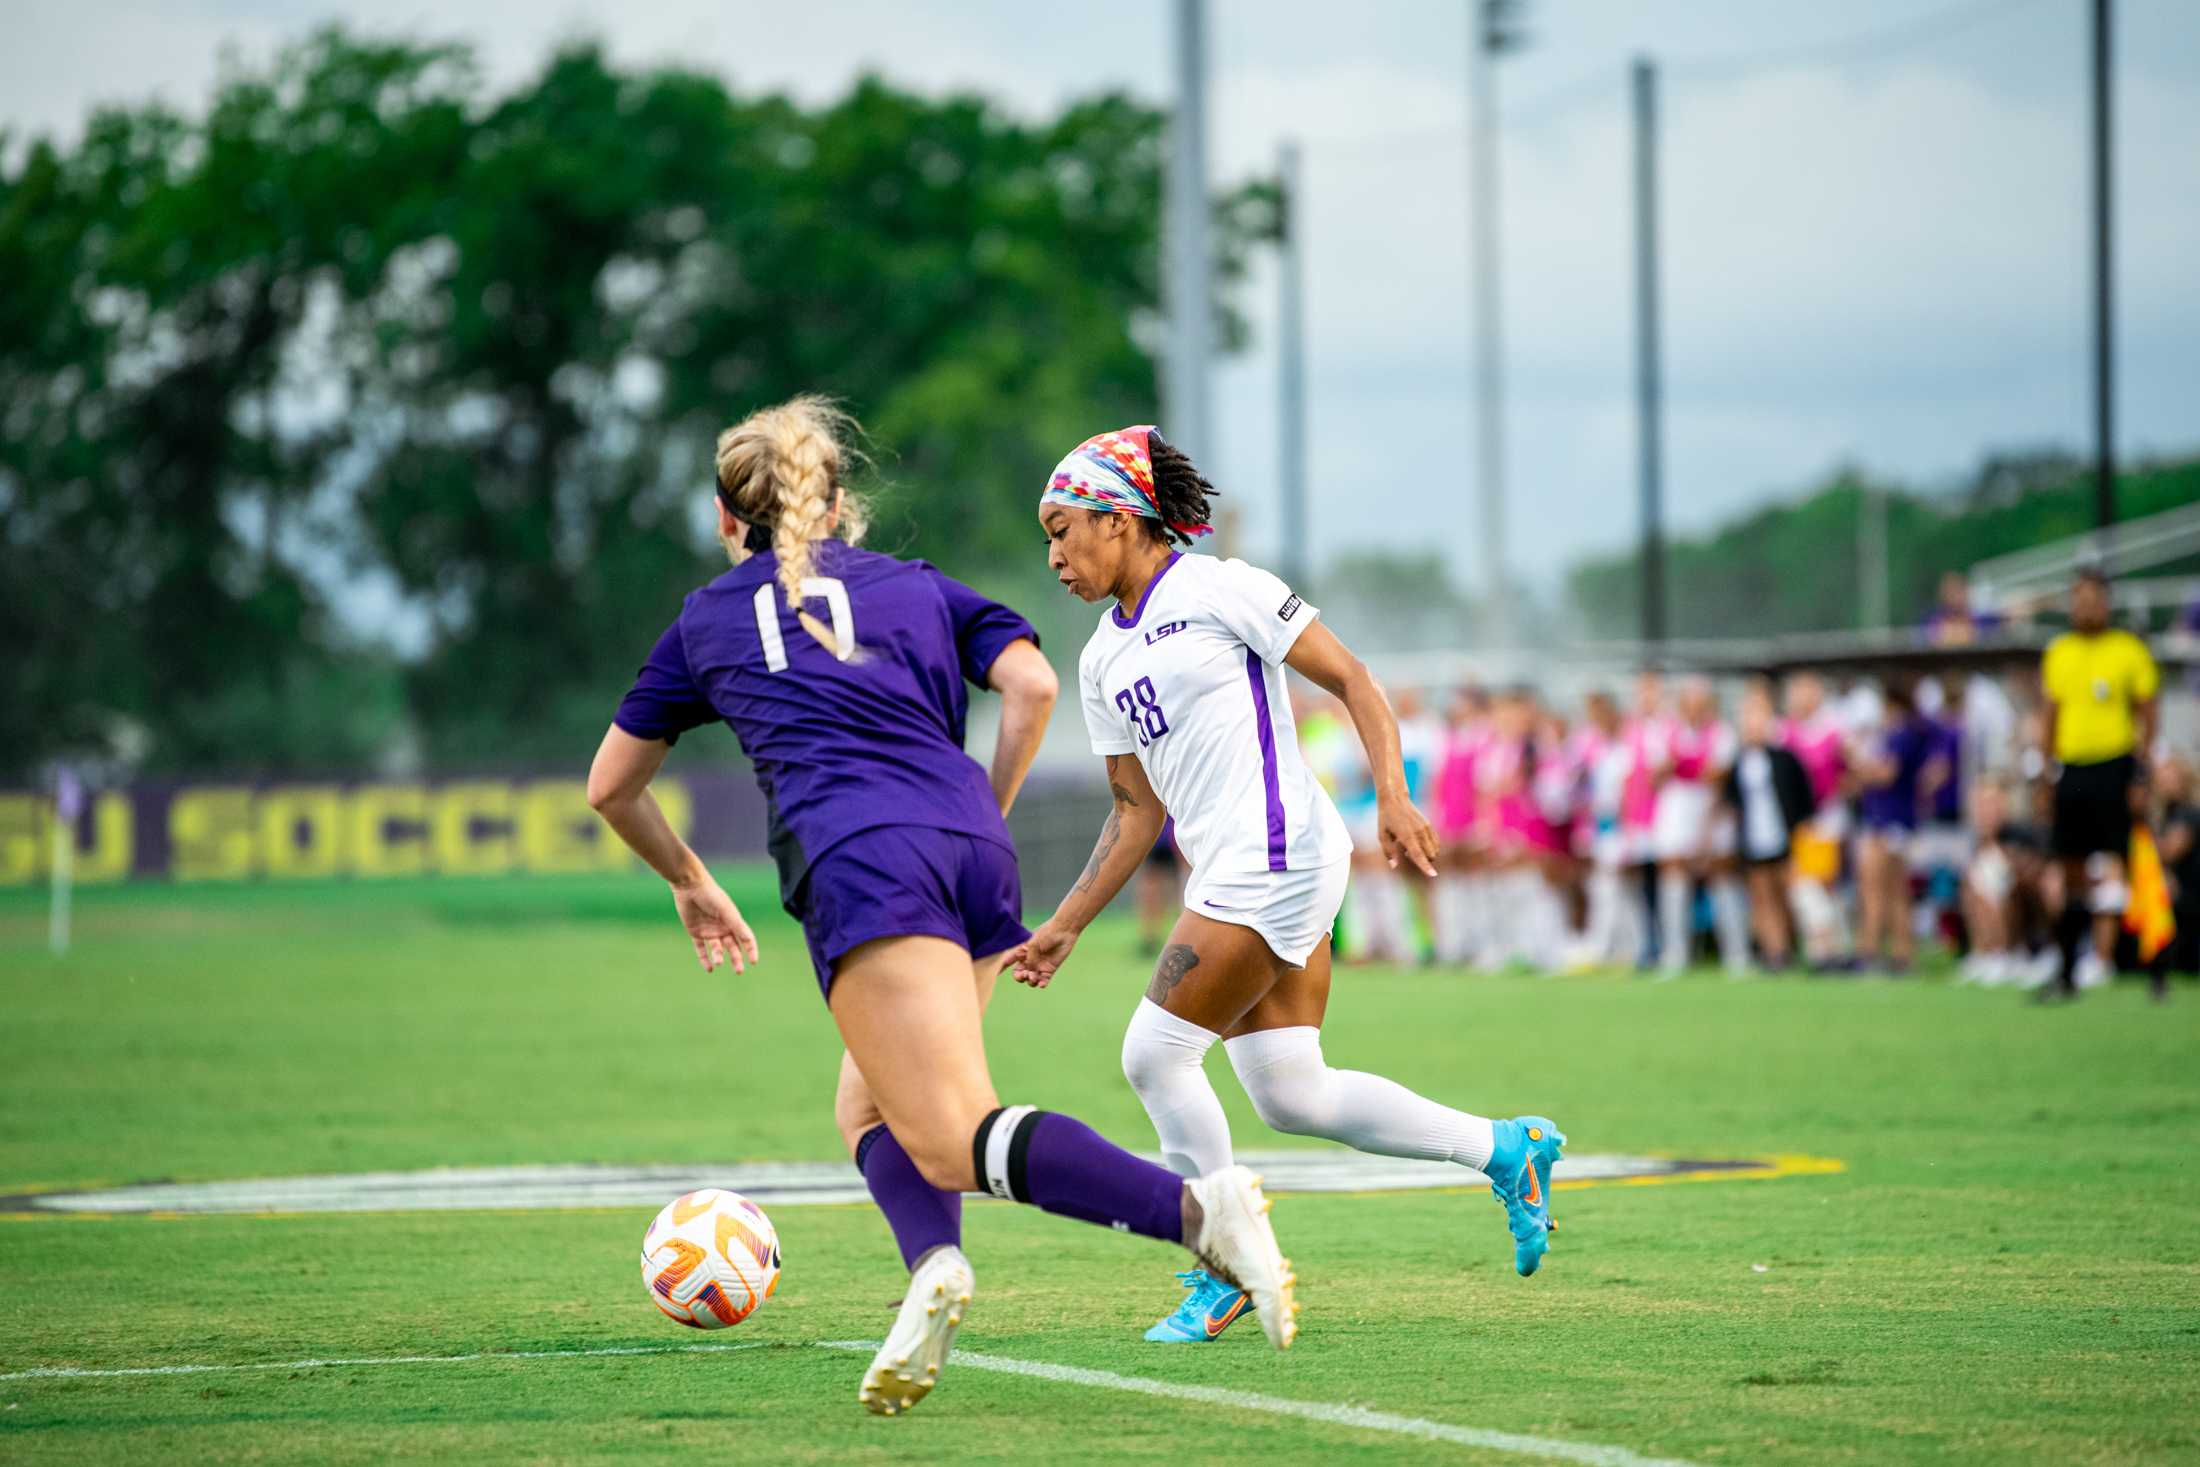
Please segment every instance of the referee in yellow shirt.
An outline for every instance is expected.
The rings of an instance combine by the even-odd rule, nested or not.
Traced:
[[[2127,899],[2125,869],[2137,792],[2145,777],[2144,761],[2157,732],[2159,672],[2143,640],[2110,624],[2111,601],[2107,579],[2099,570],[2081,569],[2070,593],[2071,630],[2055,638],[2044,653],[2041,675],[2048,712],[2048,741],[2059,767],[2054,796],[2053,847],[2063,869],[2063,907],[2056,927],[2061,959],[2057,983],[2041,991],[2044,1000],[2076,997],[2078,958],[2090,924],[2094,951],[2105,972],[2113,962],[2116,934]]]

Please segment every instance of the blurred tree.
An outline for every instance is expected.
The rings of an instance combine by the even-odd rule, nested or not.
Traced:
[[[378,274],[425,161],[448,155],[463,133],[451,85],[464,74],[452,52],[391,46],[324,45],[287,56],[266,78],[229,77],[207,119],[194,126],[159,108],[100,112],[72,155],[36,144],[18,173],[0,181],[0,270],[12,281],[0,319],[0,588],[0,633],[12,650],[0,728],[7,764],[23,768],[49,749],[98,747],[132,724],[147,732],[155,765],[337,763],[364,757],[387,732],[397,708],[395,682],[368,657],[343,658],[325,598],[285,550],[310,543],[309,505],[352,440],[329,364],[344,299]]]
[[[33,145],[0,193],[0,623],[10,648],[0,768],[142,728],[159,766],[348,766],[383,746],[402,715],[437,761],[581,758],[641,651],[717,556],[703,529],[714,432],[749,409],[803,390],[836,394],[870,425],[887,484],[874,542],[999,585],[1038,560],[1030,504],[1053,459],[1092,430],[1150,416],[1155,369],[1139,335],[1154,322],[1162,116],[1121,97],[1100,97],[1038,124],[1008,120],[977,98],[919,99],[871,78],[817,111],[676,70],[622,73],[588,45],[565,49],[511,96],[489,97],[463,48],[364,42],[331,29],[256,71],[231,69],[204,120],[149,107],[102,112],[73,151]],[[425,652],[401,666],[348,629],[335,594],[366,572],[387,576],[430,626]],[[1266,227],[1263,188],[1218,201],[1226,281]]]

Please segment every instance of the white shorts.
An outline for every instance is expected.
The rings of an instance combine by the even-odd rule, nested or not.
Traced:
[[[1713,809],[1712,790],[1704,783],[1677,781],[1666,783],[1658,792],[1651,835],[1653,855],[1660,861],[1684,860],[1711,854],[1708,840]]]
[[[1910,858],[1913,864],[1925,869],[1942,868],[1961,870],[1970,859],[1973,843],[1970,832],[1962,826],[1949,823],[1936,823],[1923,826],[1910,846]]]
[[[1184,909],[1215,921],[1248,927],[1259,934],[1277,956],[1290,966],[1302,968],[1314,950],[1331,933],[1346,890],[1352,864],[1348,858],[1319,868],[1278,872],[1231,873],[1195,868],[1185,892]]]

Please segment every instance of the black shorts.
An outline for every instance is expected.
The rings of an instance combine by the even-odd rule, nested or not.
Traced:
[[[1178,874],[1181,870],[1181,860],[1172,839],[1165,834],[1157,841],[1144,858],[1145,866],[1172,875]]]
[[[2055,787],[2052,843],[2055,855],[2067,858],[2083,858],[2099,852],[2125,859],[2130,844],[2132,821],[2129,793],[2138,773],[2135,759],[2128,755],[2096,763],[2064,765]]]

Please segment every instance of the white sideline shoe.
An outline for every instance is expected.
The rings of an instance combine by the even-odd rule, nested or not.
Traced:
[[[1261,1192],[1261,1178],[1243,1166],[1230,1166],[1187,1183],[1203,1212],[1199,1238],[1186,1241],[1207,1269],[1248,1293],[1268,1341],[1277,1351],[1289,1348],[1296,1336],[1295,1274],[1279,1250],[1267,1213],[1272,1204]]]
[[[912,1273],[909,1287],[891,1331],[864,1376],[858,1399],[872,1414],[893,1416],[914,1406],[930,1392],[950,1354],[955,1334],[973,1294],[975,1276],[960,1249],[948,1245],[932,1252]]]

